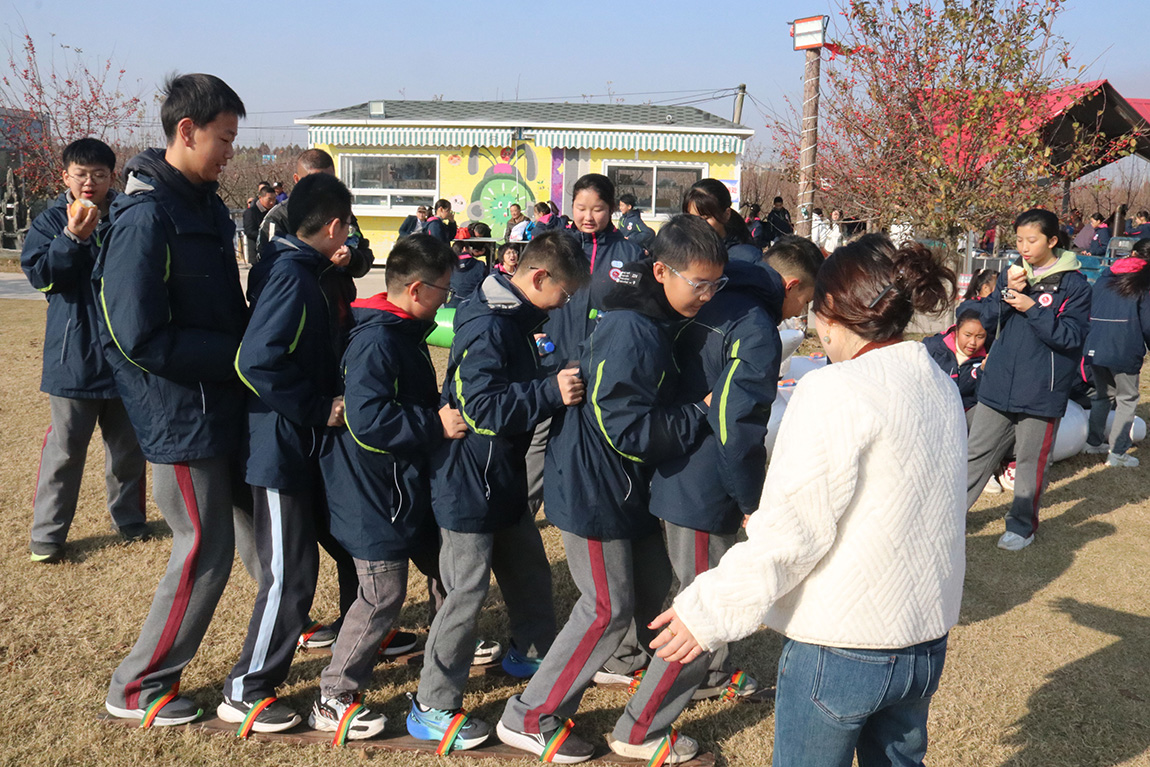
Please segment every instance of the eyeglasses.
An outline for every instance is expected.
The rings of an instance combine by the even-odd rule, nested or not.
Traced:
[[[428,282],[420,282],[423,285],[436,288],[445,292],[445,303],[449,302],[455,297],[455,292],[450,286],[443,286]],[[405,287],[412,285],[416,281],[405,283]]]
[[[702,297],[715,294],[723,288],[728,282],[729,278],[725,275],[714,281],[694,281],[688,278],[672,267],[664,263],[663,265],[674,274],[686,282],[692,289],[696,297]]]
[[[95,171],[97,172],[74,174],[70,173],[66,174],[72,179],[81,184],[91,181],[95,184],[100,184],[108,182],[111,178],[111,174],[105,171]]]
[[[571,300],[572,296],[554,276],[549,271],[546,276],[552,280],[564,295],[564,299],[560,306],[564,306]],[[532,267],[531,270],[536,271],[541,269],[544,267]]]

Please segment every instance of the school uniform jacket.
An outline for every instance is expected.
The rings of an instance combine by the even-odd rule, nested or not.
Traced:
[[[453,299],[445,304],[448,309],[457,307],[472,296],[481,283],[485,280],[489,273],[488,265],[482,260],[469,256],[459,256],[456,269],[451,273],[450,286],[454,294]]]
[[[331,533],[355,558],[372,561],[402,560],[421,550],[432,550],[437,544],[437,529],[431,507],[430,454],[443,441],[443,429],[438,413],[440,394],[434,369],[424,340],[435,324],[406,315],[380,294],[352,304],[354,323],[342,364],[346,427],[328,429],[319,460],[327,492]]]
[[[113,399],[119,397],[112,371],[99,340],[96,294],[91,281],[91,273],[100,245],[106,237],[110,224],[106,216],[86,241],[80,242],[67,232],[68,206],[74,200],[70,192],[65,192],[32,222],[21,251],[21,266],[32,286],[44,294],[48,304],[43,351],[41,390],[51,395],[79,399]],[[109,190],[109,197],[114,200],[115,192]]]
[[[689,321],[673,311],[651,273],[652,261],[627,265],[619,285],[604,300],[605,315],[583,347],[579,366],[588,391],[584,402],[554,417],[545,461],[544,490],[546,516],[560,529],[589,539],[638,539],[659,530],[658,520],[649,513],[651,479],[657,465],[682,456],[697,444],[707,429],[708,407],[701,402],[680,403],[679,376],[673,353],[675,338]]]
[[[1095,228],[1089,245],[1087,249],[1090,255],[1099,256],[1104,256],[1106,254],[1111,237],[1111,233],[1108,224],[1105,223]]]
[[[495,272],[487,277],[470,301],[465,302],[455,313],[454,332],[441,400],[460,411],[470,430],[462,440],[445,440],[434,453],[432,463],[432,492],[434,513],[439,527],[457,532],[492,533],[516,524],[527,511],[526,454],[536,425],[564,407],[555,376],[542,377],[534,336],[548,316],[528,301],[507,276]]]
[[[1117,295],[1112,286],[1114,272],[1135,271],[1148,268],[1146,262],[1136,257],[1120,258],[1111,268],[1103,271],[1092,289],[1091,315],[1084,356],[1089,365],[1103,367],[1117,373],[1138,374],[1142,366],[1147,345],[1150,341],[1150,294],[1127,298]]]
[[[244,391],[233,365],[246,323],[247,309],[240,283],[233,240],[235,228],[214,183],[194,185],[165,161],[162,150],[148,149],[128,162],[126,192],[114,199],[110,212],[111,225],[93,271],[100,306],[99,319],[101,340],[144,455],[153,463],[172,463],[232,455],[238,452],[244,423]]]
[[[1088,327],[1091,302],[1090,288],[1073,253],[1057,249],[1058,261],[1041,279],[1035,279],[1032,270],[1021,258],[1015,262],[1027,269],[1028,285],[1024,292],[1037,302],[1025,313],[1016,311],[1002,300],[1001,294],[1006,285],[1008,269],[1004,269],[998,279],[995,291],[981,301],[982,325],[997,328],[997,337],[993,348],[983,363],[978,401],[1003,412],[1019,413],[1048,418],[1060,418],[1064,414],[1069,393],[1079,369]]]
[[[959,365],[956,350],[956,325],[946,331],[927,338],[923,341],[930,356],[940,368],[955,381],[962,399],[964,410],[968,410],[978,402],[978,387],[981,374],[981,367],[986,356],[985,347]]]
[[[649,248],[655,237],[655,231],[642,220],[640,211],[633,209],[620,216],[618,230],[622,233],[623,237],[645,251]]]
[[[247,398],[248,443],[245,453],[246,481],[253,486],[286,490],[310,489],[333,399],[338,394],[337,361],[331,339],[327,303],[320,285],[320,273],[332,267],[330,260],[296,237],[290,236],[273,240],[249,275],[249,299],[253,310],[235,361],[236,372],[250,391]]]
[[[687,454],[659,465],[652,480],[650,508],[653,515],[680,526],[720,534],[733,534],[739,530],[744,516],[758,508],[767,466],[765,442],[772,404],[776,396],[782,350],[777,326],[782,320],[782,304],[785,293],[780,275],[767,265],[731,261],[725,269],[729,282],[679,334],[675,344],[675,358],[681,371],[676,402],[691,405],[713,392],[707,429],[698,445]]]
[[[436,216],[432,216],[427,219],[426,224],[425,233],[438,239],[446,244],[450,245],[457,233],[458,229],[458,225],[453,221],[445,221]]]
[[[752,264],[757,264],[761,262],[763,257],[763,251],[752,244],[742,242],[732,233],[728,233],[723,242],[728,252],[728,258],[732,261],[741,261]]]

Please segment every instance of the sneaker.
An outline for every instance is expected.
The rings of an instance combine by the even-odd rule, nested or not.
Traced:
[[[387,720],[384,714],[372,711],[361,704],[361,695],[350,693],[345,693],[333,698],[325,697],[321,694],[314,703],[308,718],[308,725],[315,730],[339,733],[344,724],[344,718],[352,709],[343,739],[354,740],[370,738],[383,731]]]
[[[163,705],[156,713],[149,726],[174,726],[190,723],[202,716],[203,710],[193,701],[184,697],[176,696]],[[106,701],[105,708],[109,713],[117,718],[142,721],[149,713],[147,708],[126,709],[118,707]]]
[[[512,729],[501,721],[497,723],[496,732],[500,740],[507,745],[534,754],[544,761],[562,764],[571,764],[586,761],[593,755],[594,747],[571,732],[574,723],[568,721],[559,727],[544,733],[528,733]],[[549,758],[543,758],[544,752],[549,752]],[[554,737],[556,742],[552,743]]]
[[[29,548],[31,553],[30,557],[30,561],[38,563],[50,564],[59,562],[63,556],[63,544],[45,542],[31,541]]]
[[[273,698],[271,703],[260,711],[250,723],[250,730],[259,733],[270,733],[279,732],[292,728],[302,721],[300,716],[287,705]],[[217,715],[222,721],[237,724],[247,724],[246,719],[254,707],[262,701],[245,702],[233,700],[225,696],[217,708]]]
[[[1134,468],[1139,466],[1139,459],[1133,456],[1126,454],[1118,454],[1109,452],[1106,463],[1109,466]]]
[[[609,671],[602,667],[594,673],[592,680],[595,685],[606,685],[635,687],[642,678],[645,673],[646,669],[640,669],[634,672],[627,674],[613,672]]]
[[[317,649],[331,646],[336,640],[337,636],[337,632],[330,627],[317,621],[312,621],[308,627],[301,634],[298,641],[298,647],[302,649]]]
[[[477,639],[476,646],[471,665],[475,666],[486,665],[494,662],[499,659],[502,654],[502,648],[501,644],[493,640],[483,639]]]
[[[147,523],[132,523],[116,529],[123,541],[129,543],[146,541],[151,539],[151,533]]]
[[[406,727],[410,736],[419,740],[440,741],[441,756],[453,750],[467,750],[480,745],[489,737],[491,729],[489,725],[481,720],[467,717],[462,709],[455,711],[425,708],[418,703],[414,694],[406,693],[411,703],[411,709],[406,720]],[[445,746],[442,742],[449,728],[453,726],[458,715],[463,715],[462,725],[451,742]]]
[[[640,744],[631,744],[624,741],[620,741],[609,735],[607,739],[608,745],[614,753],[629,758],[642,760],[652,764],[676,764],[688,761],[694,758],[698,752],[698,743],[693,739],[672,729],[667,735],[652,738]],[[662,760],[656,759],[662,750],[666,752]]]
[[[1034,540],[1034,535],[1025,538],[1008,530],[1000,538],[997,543],[998,548],[1009,551],[1018,551],[1030,545]]]
[[[1105,454],[1109,452],[1109,446],[1106,444],[1093,445],[1087,444],[1082,451],[1083,454],[1091,455],[1100,454]]]
[[[504,671],[512,677],[523,679],[530,678],[539,668],[542,662],[542,657],[530,658],[520,653],[512,643],[509,647],[507,653],[503,656],[501,665]]]
[[[992,475],[988,480],[982,491],[983,493],[990,494],[1000,494],[1003,492],[1003,488],[999,483],[998,478]]]
[[[721,683],[710,686],[702,686],[692,695],[692,700],[696,701],[720,698],[727,701],[749,696],[755,693],[759,688],[756,680],[741,670],[737,670],[728,677],[723,678]]]
[[[999,483],[1003,489],[1012,492],[1014,491],[1016,467],[1016,463],[1012,461],[1005,467],[999,477]]]
[[[385,638],[381,644],[380,649],[380,656],[387,658],[396,657],[408,653],[416,647],[417,643],[417,638],[415,634],[408,632],[392,630]]]

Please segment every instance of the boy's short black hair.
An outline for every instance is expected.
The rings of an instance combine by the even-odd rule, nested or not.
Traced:
[[[312,148],[301,153],[297,159],[297,171],[298,175],[303,176],[315,171],[324,171],[330,169],[334,169],[334,162],[330,154],[323,150]]]
[[[162,87],[164,98],[161,108],[161,122],[168,144],[174,141],[178,123],[185,118],[191,119],[194,124],[201,127],[210,123],[221,114],[235,114],[239,119],[246,116],[245,106],[234,90],[218,77],[208,74],[170,75]]]
[[[110,171],[114,172],[116,164],[116,156],[114,152],[106,143],[94,138],[83,138],[72,142],[62,152],[62,162],[65,170],[73,164],[82,166],[97,167],[106,167]]]
[[[306,237],[316,234],[333,219],[345,221],[350,219],[352,212],[352,197],[345,185],[335,177],[325,174],[312,174],[300,180],[288,200],[287,206],[289,230],[298,237]]]
[[[677,214],[662,226],[650,249],[651,258],[677,270],[686,270],[693,264],[700,263],[725,267],[728,262],[728,252],[722,241],[714,230],[702,217],[685,214]]]
[[[824,260],[822,252],[817,245],[807,238],[792,234],[779,237],[764,253],[769,266],[785,277],[798,278],[803,285],[813,285],[818,271]]]
[[[551,230],[538,235],[530,240],[521,254],[517,271],[528,271],[534,268],[546,269],[570,293],[590,282],[590,271],[589,264],[577,240],[564,232]]]
[[[457,264],[457,257],[450,247],[435,237],[425,234],[416,234],[398,239],[386,260],[385,279],[389,293],[399,293],[406,284],[417,280],[429,283],[439,279],[446,273],[454,269]]]

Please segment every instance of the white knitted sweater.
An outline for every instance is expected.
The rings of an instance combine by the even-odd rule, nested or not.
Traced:
[[[705,649],[752,634],[762,623],[795,640],[826,646],[884,649],[904,647],[941,637],[958,621],[964,574],[967,446],[965,417],[957,388],[916,341],[872,350],[857,358],[804,375],[787,405],[759,507],[747,525],[748,540],[733,547],[715,569],[701,575],[674,600],[675,611]]]

